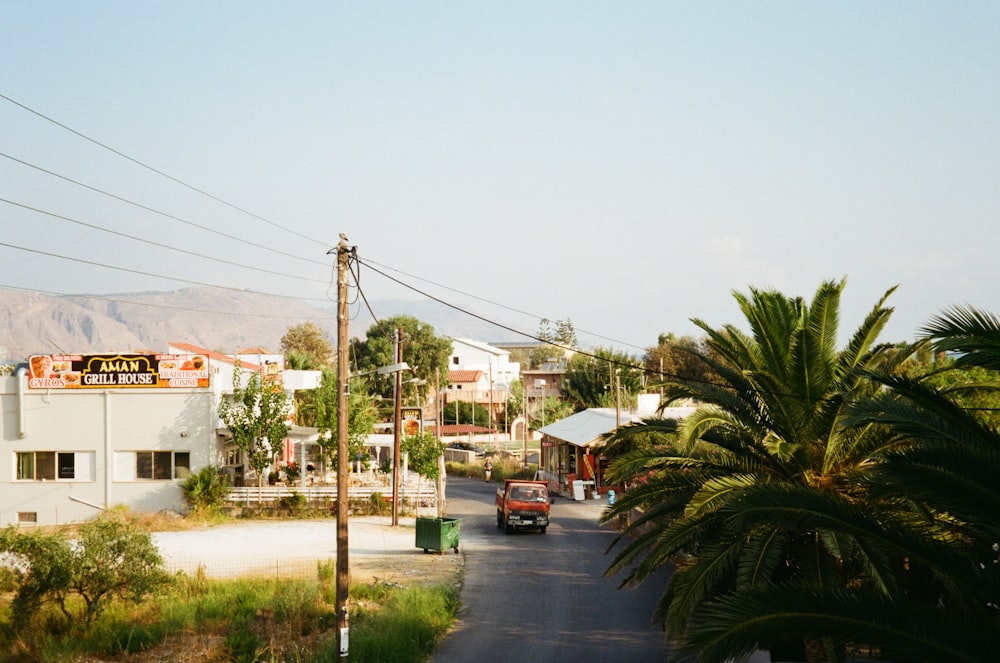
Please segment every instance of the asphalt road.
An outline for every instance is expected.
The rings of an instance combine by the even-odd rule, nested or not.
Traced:
[[[494,497],[496,484],[449,477],[447,489],[447,514],[462,519],[460,534],[465,560],[465,577],[456,627],[441,643],[433,659],[434,663],[477,662],[619,663],[665,661],[669,652],[662,631],[650,622],[656,601],[667,577],[657,577],[636,589],[618,589],[620,578],[606,578],[604,573],[612,557],[604,553],[616,534],[598,522],[604,501],[575,502],[562,496],[555,499],[547,534],[528,531],[506,534],[496,528]]]

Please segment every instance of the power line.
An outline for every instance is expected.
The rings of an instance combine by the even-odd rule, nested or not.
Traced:
[[[225,286],[187,279],[159,274],[101,263],[20,246],[3,242],[0,242],[0,246],[74,262],[146,276],[213,288],[239,292],[246,292],[244,288]],[[255,291],[260,294],[306,301],[312,301],[329,302],[327,298],[310,298],[277,293],[272,293],[260,291]]]
[[[0,288],[75,299],[94,300],[133,306],[140,306],[195,313],[217,314],[223,312],[216,309],[203,309],[150,303],[97,295],[87,295],[44,290],[5,284],[0,284]],[[240,311],[224,311],[227,316],[235,316],[274,319],[297,319],[301,316],[285,315],[277,315],[258,313],[251,313]],[[337,319],[334,317],[320,317],[313,318],[320,321],[330,321]]]
[[[165,172],[145,163],[93,138],[15,100],[10,97],[0,93],[1,98],[93,144],[190,190],[251,217],[292,234],[325,247],[330,247],[331,243],[315,239],[227,201],[193,185],[187,183]]]
[[[486,298],[462,291],[398,269],[382,264],[370,259],[364,260],[369,266],[375,265],[446,290],[472,298],[497,307],[540,320],[549,320],[550,318],[518,309]],[[581,333],[617,344],[645,351],[645,347],[640,346],[608,337],[583,329],[576,329]],[[421,292],[400,281],[391,279],[415,291]],[[385,277],[392,278],[380,272]]]
[[[169,213],[131,200],[80,181],[55,172],[5,153],[0,152],[0,156],[48,175],[119,201],[183,224],[260,249],[295,259],[326,266],[326,263],[306,258],[295,254],[289,253],[205,226]]]
[[[288,278],[320,283],[327,283],[326,279],[316,279],[264,269],[258,266],[239,263],[173,246],[131,235],[62,215],[37,208],[0,197],[1,202],[72,223],[95,230],[165,249],[212,261]]]
[[[514,333],[566,351],[585,356],[622,367],[633,369],[642,370],[641,368],[629,363],[620,361],[607,357],[602,357],[596,354],[567,346],[517,329],[467,310],[421,290],[389,275],[374,267],[366,261],[358,258],[358,262],[379,274],[415,292],[466,315]]]
[[[380,323],[361,287],[360,280],[360,269],[357,269],[360,263],[357,257],[356,247],[352,247],[352,256],[353,260],[348,265],[358,291],[359,296],[376,324]],[[354,267],[351,267],[351,263],[353,263]]]

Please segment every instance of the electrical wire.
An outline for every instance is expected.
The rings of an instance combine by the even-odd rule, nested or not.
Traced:
[[[124,153],[44,114],[4,94],[0,93],[1,98],[20,108],[118,156],[190,190],[244,214],[294,235],[325,247],[331,246],[333,244],[315,239],[227,201],[204,190],[199,188]]]
[[[327,263],[306,258],[302,256],[286,252],[208,227],[169,213],[134,201],[88,184],[63,175],[2,152],[0,152],[0,156],[48,175],[119,201],[183,224],[260,249],[283,256],[316,264],[327,265]]]
[[[506,330],[561,349],[622,368],[641,371],[668,380],[682,380],[710,385],[725,389],[732,389],[732,385],[687,377],[621,361],[611,357],[603,356],[553,342],[466,310],[460,307],[430,294],[387,274],[372,266],[369,262],[359,259],[359,263],[363,264],[377,273],[411,290],[443,305],[482,321]],[[768,392],[774,395],[798,398],[799,394],[776,392]],[[1000,408],[962,408],[970,410],[1000,411]],[[822,400],[832,402],[836,400],[832,398],[823,398]]]
[[[360,266],[360,262],[357,256],[356,247],[352,253],[354,268],[350,268],[350,261],[349,264],[349,268],[354,279],[360,299],[363,301],[366,308],[376,324],[380,324],[380,320],[373,311],[371,306],[361,287],[360,280],[360,269],[356,269]]]
[[[365,260],[358,258],[358,262],[364,265],[373,271],[413,291],[454,310],[505,330],[569,352],[605,361],[618,366],[636,369],[635,365],[605,357],[601,357],[596,354],[570,347],[515,328],[467,310],[417,288],[383,272]]]
[[[213,288],[239,292],[247,292],[244,288],[232,286],[226,286],[159,274],[112,265],[39,250],[7,243],[0,241],[0,246],[74,262],[146,276]],[[327,302],[327,298],[311,298],[261,291],[254,291],[260,294],[304,301],[312,301]]]
[[[96,295],[87,295],[44,290],[7,284],[0,284],[0,288],[40,294],[57,297],[65,297],[71,299],[95,300],[133,306],[139,306],[195,313],[217,314],[221,312],[217,309],[203,309],[160,304]],[[225,311],[226,316],[235,316],[272,319],[283,319],[292,320],[299,319],[301,316],[285,315],[277,315],[239,311]],[[322,316],[313,319],[321,321],[334,321],[336,317]]]
[[[93,144],[196,193],[276,228],[321,246],[328,247],[331,243],[315,239],[223,199],[124,153],[1,93],[0,98]],[[360,264],[364,264],[377,273],[432,300],[472,317],[519,335],[565,350],[631,369],[638,368],[633,365],[565,346],[495,321],[452,304],[393,277],[374,267],[378,262],[356,260]],[[96,266],[180,282],[227,290],[243,292],[242,288],[223,286],[140,271],[37,250],[1,242],[1,246]],[[39,167],[6,154],[0,153],[4,157],[53,176],[172,219],[242,242],[246,241],[142,205]],[[201,257],[205,256],[109,230],[1,198],[3,202],[128,238]],[[545,318],[412,275],[399,271],[407,276],[525,315],[541,319]],[[620,341],[581,329],[580,332],[618,344],[639,349],[645,349],[640,346]],[[360,287],[359,278],[354,274],[359,293],[374,318],[374,314]],[[303,259],[292,254],[285,254],[270,247],[256,246],[294,258]],[[329,301],[329,299],[314,299],[299,297],[290,297],[303,301]],[[242,267],[246,265],[210,258],[222,262]],[[651,371],[664,377],[679,377]],[[262,293],[274,296],[287,297],[274,293]],[[268,272],[284,276],[291,275]]]
[[[243,264],[169,245],[113,230],[52,212],[0,197],[1,202],[95,230],[176,252],[211,261],[283,277],[318,283],[327,283],[326,279],[316,279],[269,270],[253,265]]]
[[[549,320],[550,318],[518,309],[489,299],[466,292],[430,280],[420,276],[411,274],[366,258],[366,262],[403,275],[461,295],[469,297],[497,307],[540,320]],[[645,351],[647,348],[601,335],[595,332],[577,328],[578,332],[623,346],[630,347]]]

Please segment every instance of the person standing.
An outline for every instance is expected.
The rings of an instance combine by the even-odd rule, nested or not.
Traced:
[[[487,458],[484,462],[484,470],[485,479],[488,483],[491,479],[492,467],[492,463],[491,459]]]

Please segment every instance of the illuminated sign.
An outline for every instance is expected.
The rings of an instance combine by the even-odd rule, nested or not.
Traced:
[[[29,358],[29,389],[128,388],[196,388],[209,386],[208,358],[202,355],[160,354],[111,354],[105,355],[36,355]]]

